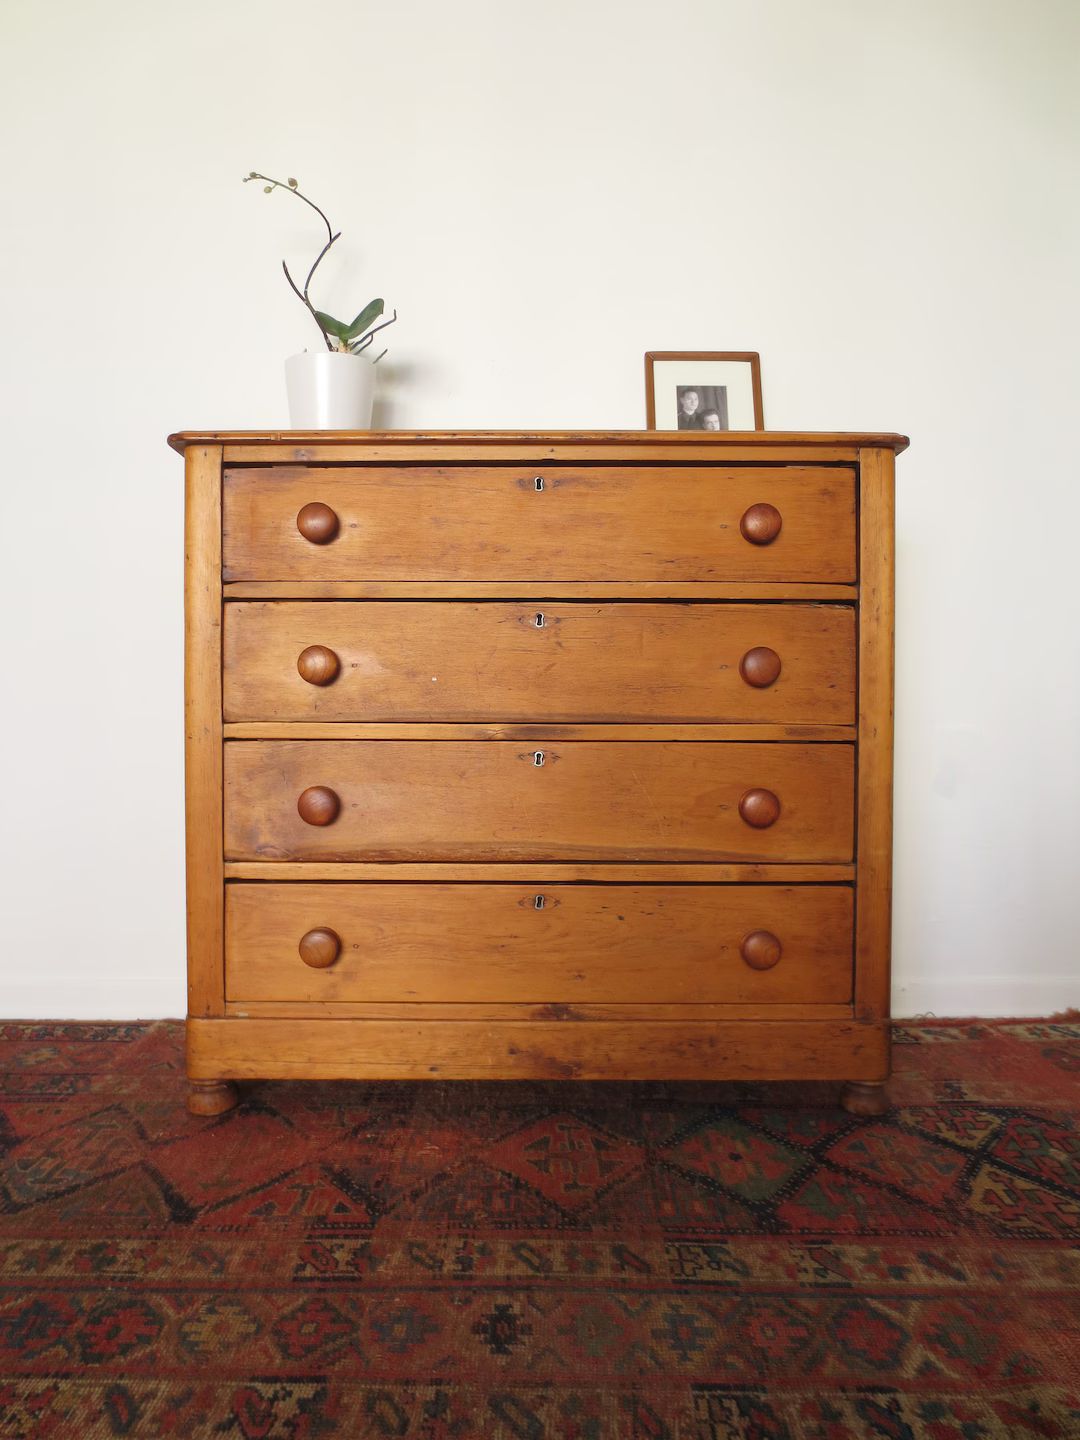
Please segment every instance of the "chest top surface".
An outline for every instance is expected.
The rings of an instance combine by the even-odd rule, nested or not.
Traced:
[[[340,451],[360,447],[402,455],[417,446],[433,452],[442,448],[499,452],[508,448],[560,452],[592,451],[597,458],[625,451],[645,458],[652,449],[722,459],[733,451],[751,451],[762,460],[775,459],[788,450],[839,452],[833,459],[855,459],[860,449],[888,449],[898,454],[908,447],[908,437],[896,433],[759,431],[706,434],[702,432],[624,431],[399,430],[395,431],[203,431],[193,430],[173,433],[167,442],[180,453],[192,446],[224,446],[242,460],[244,450],[280,449],[288,458],[305,459],[298,451]]]

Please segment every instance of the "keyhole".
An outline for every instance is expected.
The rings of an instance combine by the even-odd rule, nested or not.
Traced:
[[[533,755],[534,766],[539,767],[545,763],[545,752],[538,750]]]
[[[545,624],[545,616],[541,611],[535,614],[535,628],[543,628]]]
[[[545,487],[544,476],[536,476],[534,479],[534,487],[537,492],[543,491]]]
[[[537,894],[534,898],[534,908],[537,910],[542,910],[545,906],[546,901],[545,896],[541,894]]]

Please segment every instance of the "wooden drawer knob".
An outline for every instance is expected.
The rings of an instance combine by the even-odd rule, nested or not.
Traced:
[[[740,949],[741,956],[746,964],[755,970],[766,970],[776,965],[781,958],[782,948],[780,941],[774,934],[765,930],[750,932],[743,940]]]
[[[754,828],[764,829],[773,825],[780,815],[780,803],[777,796],[768,789],[754,788],[746,792],[741,798],[738,808],[740,816],[745,823]]]
[[[340,808],[340,800],[336,793],[328,787],[314,786],[304,790],[298,798],[297,807],[300,817],[307,823],[314,826],[325,826],[330,824],[337,818]]]
[[[771,647],[754,647],[745,653],[739,663],[739,672],[745,683],[756,688],[767,688],[773,684],[781,673],[781,659]]]
[[[340,937],[330,928],[317,928],[309,931],[301,938],[298,948],[300,956],[304,963],[313,968],[326,968],[333,964],[339,956],[341,948]]]
[[[748,508],[742,516],[740,522],[740,532],[746,540],[756,545],[766,545],[772,542],[780,532],[782,525],[782,516],[775,507],[767,503],[758,503]]]
[[[296,522],[299,533],[311,543],[321,545],[330,542],[337,535],[339,527],[339,518],[332,508],[321,502],[311,502],[303,506],[297,514]]]
[[[299,656],[297,662],[297,670],[301,677],[310,684],[318,686],[329,685],[338,675],[340,668],[339,658],[333,650],[321,645],[313,645],[304,649]]]

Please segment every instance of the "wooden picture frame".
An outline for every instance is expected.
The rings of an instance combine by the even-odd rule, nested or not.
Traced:
[[[646,406],[646,426],[647,430],[764,431],[764,425],[759,352],[673,352],[646,352],[645,359]],[[694,391],[700,396],[696,413],[710,422],[681,425],[680,408]],[[658,379],[661,386],[659,407],[657,403]]]

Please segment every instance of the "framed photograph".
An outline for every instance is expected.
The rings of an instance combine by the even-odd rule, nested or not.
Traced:
[[[759,353],[755,352],[648,352],[645,356],[647,430],[748,431],[764,429]]]

